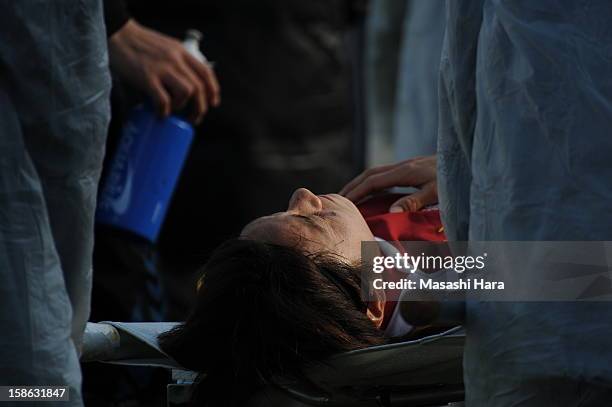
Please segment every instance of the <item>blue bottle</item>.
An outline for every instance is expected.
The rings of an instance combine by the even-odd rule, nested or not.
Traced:
[[[134,109],[125,125],[115,154],[110,162],[110,167],[102,187],[98,202],[96,217],[98,223],[129,231],[154,243],[158,236],[174,190],[194,136],[194,129],[187,121],[175,115],[163,119],[159,118],[149,105],[143,105]]]
[[[191,124],[178,115],[174,114],[166,118],[158,118],[150,103],[135,107],[123,128],[115,154],[110,161],[110,167],[102,184],[96,215],[96,222],[131,232],[154,243],[159,235],[171,198],[190,148],[194,135],[194,130]],[[188,51],[202,62],[207,62],[198,47],[201,34],[191,29],[184,44]]]

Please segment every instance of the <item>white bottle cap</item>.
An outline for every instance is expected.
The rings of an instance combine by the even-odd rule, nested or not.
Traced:
[[[183,45],[188,52],[202,63],[208,63],[208,61],[204,54],[200,50],[200,42],[202,38],[202,34],[199,30],[191,29],[186,31],[185,40],[183,41]]]

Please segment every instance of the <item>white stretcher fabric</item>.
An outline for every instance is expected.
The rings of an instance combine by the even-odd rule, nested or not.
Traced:
[[[133,323],[117,322],[103,322],[99,323],[88,323],[85,331],[81,361],[85,362],[96,361],[102,361],[126,365],[143,366],[153,366],[171,368],[182,368],[174,360],[160,349],[158,339],[159,335],[170,330],[179,324],[174,322],[137,322]]]
[[[461,362],[464,340],[464,334],[461,327],[456,327],[443,333],[412,341],[383,345],[345,353],[332,358],[326,364],[312,368],[312,376],[316,382],[326,387],[340,387],[349,384],[357,386],[373,386],[451,384],[460,384],[462,379]],[[138,323],[105,322],[101,323],[88,323],[85,334],[82,361],[102,361],[127,365],[156,366],[171,368],[181,368],[178,364],[170,358],[159,348],[157,336],[173,328],[178,323]]]

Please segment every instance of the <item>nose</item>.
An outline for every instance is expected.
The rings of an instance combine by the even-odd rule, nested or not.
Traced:
[[[309,190],[305,188],[300,188],[295,191],[292,196],[289,203],[288,211],[296,211],[301,214],[307,214],[316,212],[322,210],[322,202],[320,198],[314,194]]]

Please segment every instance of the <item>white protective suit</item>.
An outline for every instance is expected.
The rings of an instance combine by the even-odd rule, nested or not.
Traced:
[[[438,124],[438,88],[440,57],[445,28],[445,0],[407,0],[404,18],[401,43],[395,106],[393,134],[394,139],[395,159],[399,161],[412,157],[433,155],[436,151]]]
[[[610,23],[612,4],[609,0],[449,0],[447,4],[447,29],[441,62],[439,153],[438,167],[441,208],[449,239],[483,241],[612,240],[612,31]],[[608,405],[612,397],[612,307],[611,303],[499,303],[469,302],[466,314],[467,339],[464,362],[467,406],[549,406]]]
[[[383,141],[391,144],[395,160],[403,160],[411,157],[435,154],[438,128],[438,87],[440,56],[444,33],[445,15],[445,0],[374,0],[372,4],[372,9],[368,23],[368,90],[371,95],[368,107],[370,123],[370,137],[388,139]]]
[[[59,0],[55,1],[3,0],[0,6],[0,152],[0,385],[70,385],[70,403],[58,402],[59,406],[82,405],[80,391],[81,378],[77,350],[89,312],[93,239],[93,213],[110,111],[108,101],[110,84],[101,0]]]

